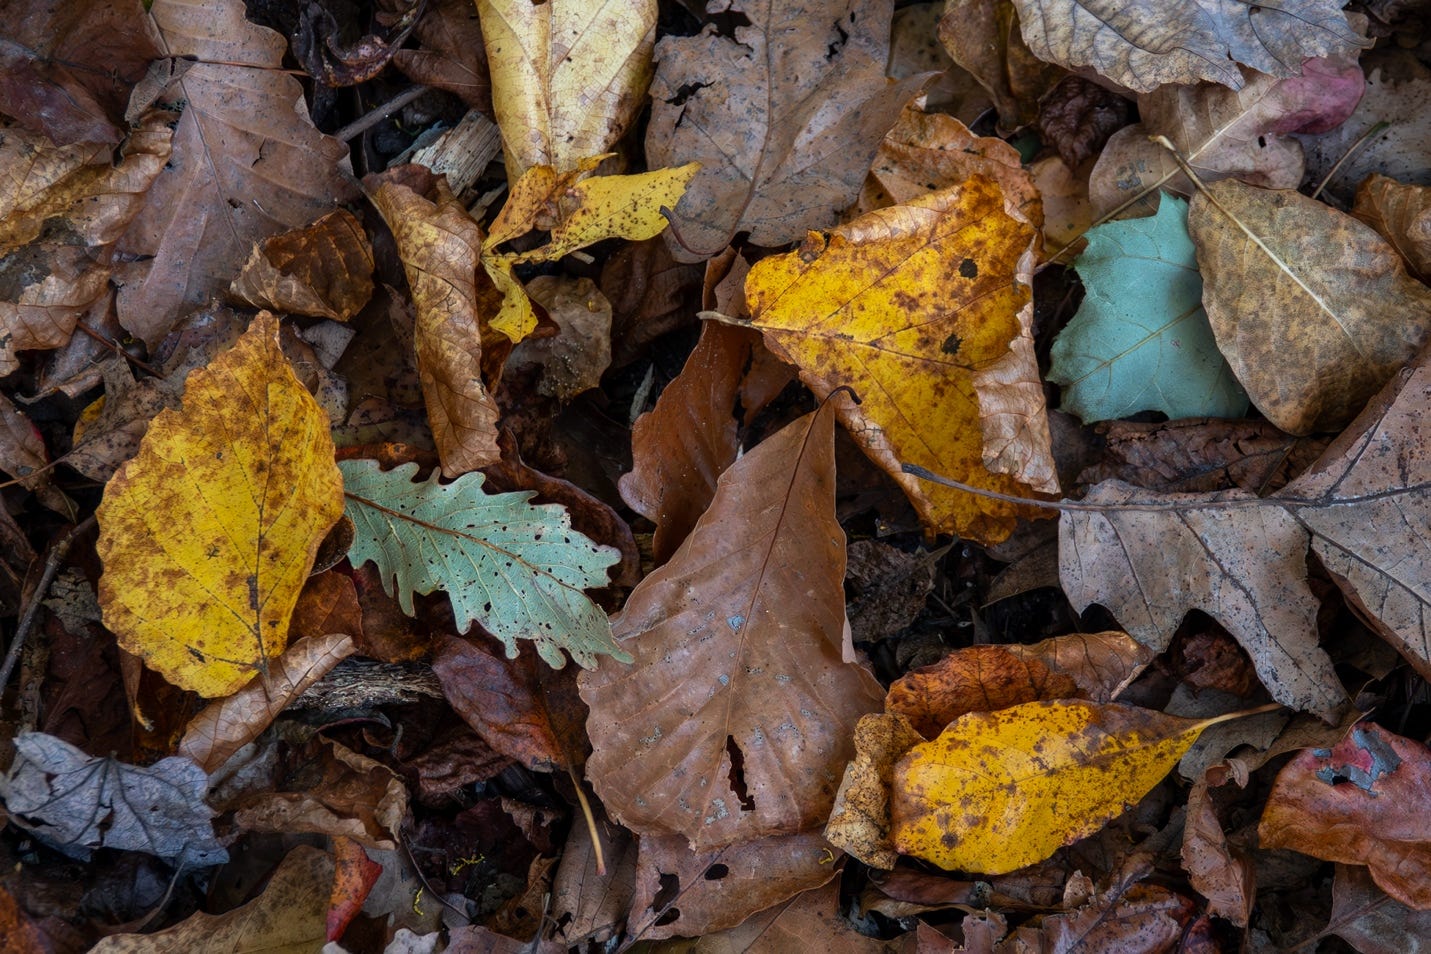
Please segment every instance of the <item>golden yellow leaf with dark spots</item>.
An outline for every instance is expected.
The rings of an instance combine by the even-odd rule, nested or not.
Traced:
[[[976,377],[1005,358],[1021,335],[1019,312],[1030,299],[1030,287],[1018,278],[1036,230],[1006,213],[1004,194],[994,181],[976,174],[961,185],[931,193],[901,205],[874,211],[826,236],[812,232],[796,252],[765,259],[752,268],[745,287],[751,313],[771,350],[800,369],[802,380],[822,398],[839,386],[852,386],[862,404],[842,407],[842,420],[866,453],[900,483],[930,529],[990,544],[1007,538],[1019,514],[1037,516],[1036,510],[915,480],[901,471],[906,462],[993,491],[1028,496],[1028,487],[985,467]],[[1043,453],[1047,452],[1046,414],[1040,388],[1018,389],[1004,381],[1008,393],[1024,393],[1022,404],[1005,406],[1003,413],[1043,420]]]
[[[189,376],[180,410],[163,410],[152,422],[137,455],[110,480],[98,512],[98,552],[105,565],[98,591],[106,625],[115,632],[120,645],[177,685],[208,697],[230,695],[285,649],[291,613],[324,535],[343,513],[342,484],[325,413],[298,381],[279,348],[277,318],[263,311],[235,346]]]

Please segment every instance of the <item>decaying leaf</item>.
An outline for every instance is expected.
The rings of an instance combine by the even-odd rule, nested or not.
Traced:
[[[745,287],[753,319],[772,351],[799,367],[803,381],[822,398],[841,386],[852,386],[862,403],[842,406],[841,418],[866,453],[902,485],[929,528],[991,543],[1006,538],[1022,510],[1012,504],[921,483],[902,472],[904,462],[992,490],[1019,495],[1022,488],[1014,479],[987,472],[980,423],[980,393],[973,379],[1009,354],[1012,343],[1022,339],[1019,312],[1030,299],[1024,257],[1034,239],[1034,228],[1005,213],[1003,192],[992,180],[976,175],[960,186],[931,193],[905,204],[872,212],[827,236],[811,232],[798,251],[764,259],[752,268]],[[1026,394],[1021,416],[1029,434],[1041,436],[1020,445],[1046,465],[1024,460],[1029,469],[1053,475],[1041,389],[1036,386]],[[1037,386],[1036,365],[1026,362],[1027,378]]]
[[[1158,410],[1172,419],[1192,417],[1241,417],[1247,411],[1247,398],[1217,347],[1202,301],[1203,285],[1187,229],[1187,204],[1165,195],[1153,217],[1106,223],[1086,232],[1087,248],[1074,264],[1087,291],[1077,313],[1054,342],[1048,379],[1063,386],[1062,407],[1088,423],[1126,417],[1143,410]]]
[[[1422,954],[1431,949],[1431,909],[1418,911],[1396,901],[1379,889],[1366,869],[1360,866],[1338,864],[1333,887],[1333,903],[1328,925],[1321,935],[1334,934],[1344,939],[1362,954]]]
[[[1206,781],[1198,780],[1189,795],[1181,852],[1182,865],[1188,874],[1190,883],[1208,902],[1208,912],[1228,919],[1240,927],[1246,927],[1255,901],[1255,871],[1252,860],[1230,846],[1216,811],[1212,793]]]
[[[1027,703],[991,713],[969,713],[951,724],[937,740],[914,747],[895,767],[892,794],[893,839],[898,851],[950,868],[998,875],[1047,858],[1058,848],[1088,836],[1138,801],[1174,767],[1203,730],[1234,715],[1204,720],[1183,719],[1132,706],[1064,701]]]
[[[837,212],[854,201],[879,142],[899,110],[928,81],[928,73],[891,83],[885,81],[892,0],[810,0],[772,5],[732,3],[727,9],[745,22],[732,31],[712,22],[696,37],[664,37],[656,47],[657,70],[651,89],[653,108],[646,139],[646,156],[652,167],[697,159],[703,169],[673,212],[682,256],[694,261],[714,255],[727,246],[738,231],[749,231],[752,244],[774,247],[799,238],[807,229],[833,226]]]
[[[505,366],[506,371],[514,374],[525,368],[538,368],[539,377],[536,386],[538,393],[554,398],[564,404],[579,394],[599,386],[602,375],[610,365],[611,304],[590,279],[565,276],[539,275],[526,284],[526,291],[546,312],[559,329],[554,337],[525,340],[515,347]]]
[[[124,647],[175,684],[209,697],[228,695],[266,667],[286,646],[289,618],[323,537],[342,514],[342,478],[334,464],[328,417],[295,377],[279,346],[277,318],[263,311],[234,346],[187,379],[182,409],[162,411],[151,423],[138,454],[115,474],[97,511],[100,530],[97,549],[105,567],[98,589],[105,621]]]
[[[1040,102],[1067,74],[1065,69],[1032,55],[1019,29],[1019,17],[1012,0],[947,0],[937,28],[938,37],[955,62],[966,70],[988,91],[998,112],[1000,134],[1006,134],[1033,123],[1038,119]]]
[[[1051,670],[1036,657],[1021,658],[1002,645],[969,646],[955,651],[936,663],[914,670],[894,681],[886,697],[886,712],[903,715],[924,738],[932,739],[940,735],[949,724],[966,713],[995,711],[1026,702],[1072,698],[1080,695],[1078,686],[1069,675]]]
[[[571,528],[569,515],[558,505],[530,505],[531,492],[490,495],[482,491],[483,474],[468,474],[444,486],[435,473],[426,481],[414,482],[415,462],[383,472],[375,460],[348,460],[340,463],[348,512],[358,531],[348,555],[355,566],[372,559],[378,566],[386,592],[396,596],[405,613],[414,614],[413,594],[444,590],[451,600],[459,632],[467,632],[475,620],[505,644],[510,659],[517,655],[516,639],[532,639],[541,658],[557,669],[565,664],[564,649],[583,668],[595,667],[598,654],[609,654],[624,662],[631,658],[613,642],[607,617],[582,591],[606,584],[606,569],[620,559],[617,550],[596,544]]]
[[[1431,810],[1431,753],[1424,744],[1390,733],[1374,723],[1362,723],[1331,749],[1305,749],[1279,772],[1259,824],[1259,843],[1265,848],[1290,848],[1322,859],[1367,866],[1377,885],[1398,901],[1419,910],[1431,909],[1431,837],[1424,822]]]
[[[700,851],[758,837],[805,831],[826,822],[842,768],[851,754],[850,734],[858,717],[879,707],[880,689],[866,670],[851,659],[844,614],[844,535],[835,518],[833,491],[835,399],[761,443],[723,473],[712,504],[669,562],[639,583],[613,625],[618,645],[636,658],[628,667],[605,666],[580,676],[581,696],[593,710],[587,726],[594,750],[587,773],[611,815],[640,834],[681,834]]]
[[[1296,75],[1304,59],[1366,47],[1369,43],[1350,28],[1337,0],[1290,0],[1272,7],[1204,0],[1182,3],[1141,0],[1131,3],[1114,0],[1015,0],[1025,41],[1037,57],[1073,69],[1089,66],[1114,82],[1143,93],[1167,83],[1217,82],[1236,89],[1244,83],[1237,63],[1274,76]]]
[[[176,755],[146,767],[127,765],[110,758],[94,758],[60,739],[38,732],[25,732],[14,738],[16,757],[0,786],[10,820],[70,857],[88,859],[92,850],[104,847],[147,852],[178,866],[201,867],[227,862],[229,854],[214,838],[211,821],[215,813],[203,801],[209,784],[204,771],[188,758]]]
[[[372,295],[373,251],[359,221],[352,213],[342,209],[330,213],[308,226],[274,236],[256,245],[238,276],[230,286],[230,294],[252,306],[282,312],[346,321],[362,309]]]
[[[656,39],[657,0],[625,0],[619,3],[590,4],[579,0],[552,0],[540,4],[522,0],[478,0],[477,5],[492,83],[492,97],[496,120],[503,131],[508,179],[514,182],[533,165],[549,165],[566,172],[584,158],[608,152],[622,137],[640,112],[651,76],[651,54]]]
[[[341,202],[357,198],[344,143],[320,134],[309,118],[298,81],[281,68],[286,43],[282,34],[247,21],[241,0],[215,0],[200,4],[177,0],[155,0],[146,9],[168,55],[193,60],[165,93],[165,100],[185,104],[174,130],[173,157],[151,189],[143,209],[119,242],[119,249],[132,263],[119,272],[118,313],[122,326],[154,348],[181,314],[227,287],[255,242],[287,228],[306,225]]]
[[[1204,280],[1204,303],[1221,351],[1256,407],[1280,429],[1296,435],[1343,428],[1400,367],[1413,358],[1431,335],[1431,289],[1410,277],[1397,253],[1370,228],[1349,216],[1297,192],[1260,190],[1231,179],[1211,184],[1191,201],[1188,222]]]
[[[372,200],[392,229],[410,286],[417,314],[414,342],[428,420],[447,476],[457,476],[494,462],[500,457],[497,441],[498,408],[483,379],[481,317],[490,318],[495,306],[491,286],[478,287],[475,265],[483,240],[482,229],[451,193],[444,178],[433,182],[431,200],[389,175],[388,180],[368,180]]]
[[[1396,248],[1412,273],[1424,280],[1431,277],[1431,186],[1403,184],[1380,174],[1374,174],[1363,181],[1357,191],[1353,215],[1370,225]]]
[[[304,845],[292,850],[271,877],[262,894],[247,904],[217,916],[198,911],[183,922],[150,934],[117,934],[106,937],[90,950],[94,954],[230,954],[261,951],[265,954],[306,954],[322,947],[326,938],[325,918],[334,871],[333,857],[319,849]]]
[[[861,717],[854,730],[855,757],[847,767],[824,833],[826,840],[872,868],[893,869],[899,856],[890,839],[891,822],[889,804],[894,765],[912,748],[926,740],[902,714],[873,713]]]

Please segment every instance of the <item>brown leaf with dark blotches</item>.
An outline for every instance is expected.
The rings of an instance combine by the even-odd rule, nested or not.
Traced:
[[[1203,301],[1220,349],[1256,407],[1280,429],[1297,435],[1343,428],[1431,335],[1431,289],[1410,277],[1397,253],[1368,226],[1324,204],[1293,191],[1264,191],[1232,179],[1210,184],[1191,201],[1188,223],[1204,282]]]
[[[373,251],[357,217],[343,208],[327,214],[308,226],[268,238],[254,248],[242,270],[230,287],[230,293],[249,305],[281,312],[346,321],[362,309],[372,295]]]
[[[1379,174],[1373,174],[1359,185],[1352,214],[1372,227],[1393,245],[1406,263],[1409,270],[1423,281],[1431,277],[1431,186],[1406,184]]]
[[[826,840],[872,868],[893,869],[899,857],[890,838],[889,792],[895,764],[912,748],[925,740],[903,715],[895,713],[873,713],[861,717],[854,731],[855,757],[848,765],[824,833]]]
[[[400,181],[391,169],[381,177],[371,177],[365,182],[373,201],[393,231],[416,306],[415,347],[426,407],[445,476],[458,476],[496,461],[500,456],[497,441],[498,408],[482,379],[481,316],[495,314],[497,308],[489,301],[490,283],[478,287],[476,270],[483,239],[482,230],[450,192],[444,179],[429,180],[430,199]]]
[[[1001,645],[979,645],[956,650],[936,663],[910,672],[893,683],[886,697],[886,711],[905,716],[919,733],[929,740],[938,736],[951,721],[968,712],[990,712],[1026,702],[1072,698],[1083,695],[1074,680],[1065,674],[1051,671],[1036,657],[1020,658]]]
[[[848,398],[838,396],[761,443],[721,475],[713,502],[671,561],[641,582],[612,624],[617,643],[636,657],[631,666],[604,665],[580,675],[581,696],[593,710],[587,726],[594,749],[587,775],[614,818],[641,834],[683,834],[700,851],[767,835],[800,832],[825,823],[844,764],[852,754],[851,732],[858,717],[879,707],[880,687],[854,657],[844,625],[844,537],[834,512],[834,404]]]
[[[1377,885],[1401,903],[1420,910],[1431,908],[1431,838],[1425,822],[1431,815],[1431,750],[1418,741],[1394,734],[1373,723],[1361,723],[1331,749],[1306,748],[1278,773],[1257,830],[1262,848],[1288,848],[1322,859],[1367,866]]]
[[[1255,899],[1255,871],[1251,861],[1230,846],[1216,811],[1213,795],[1206,780],[1198,780],[1189,794],[1181,851],[1182,866],[1188,872],[1190,884],[1209,901],[1208,909],[1211,914],[1228,919],[1240,927],[1246,927]]]

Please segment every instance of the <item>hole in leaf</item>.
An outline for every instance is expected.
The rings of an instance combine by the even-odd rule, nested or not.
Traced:
[[[729,781],[732,789],[740,803],[743,810],[754,811],[755,805],[746,785],[743,767],[743,755],[732,736],[727,736],[726,749],[730,760]]]
[[[710,865],[703,874],[706,881],[717,881],[722,879],[729,874],[729,869],[727,865],[719,863]]]

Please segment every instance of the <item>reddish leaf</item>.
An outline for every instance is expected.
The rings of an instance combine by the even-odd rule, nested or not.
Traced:
[[[361,910],[366,899],[383,870],[383,866],[371,860],[360,843],[342,835],[333,838],[335,869],[331,896],[326,921],[327,941],[338,941],[353,918]]]
[[[1054,672],[1036,658],[1019,658],[1004,647],[990,645],[968,647],[951,653],[937,663],[911,672],[892,684],[886,698],[886,711],[906,716],[917,731],[927,739],[936,738],[950,722],[969,712],[989,712],[1028,702],[1079,697],[1081,693],[1075,681],[1066,674]]]

